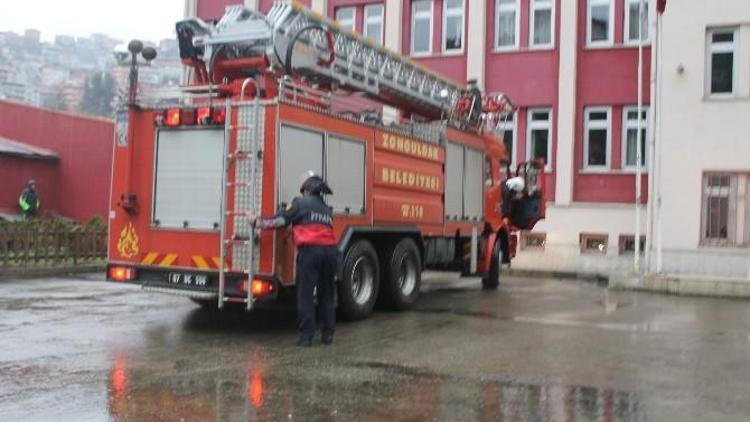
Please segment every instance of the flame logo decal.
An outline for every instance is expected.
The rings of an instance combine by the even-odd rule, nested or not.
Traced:
[[[139,239],[136,233],[135,228],[132,223],[128,223],[123,229],[120,234],[120,238],[117,245],[117,249],[121,256],[127,258],[131,258],[135,256],[139,253]]]

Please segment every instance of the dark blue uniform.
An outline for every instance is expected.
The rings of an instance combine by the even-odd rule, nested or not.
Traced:
[[[333,339],[335,320],[335,277],[337,265],[337,252],[331,211],[318,193],[295,198],[290,207],[271,218],[258,219],[257,224],[264,229],[284,227],[291,225],[295,245],[298,249],[296,260],[296,279],[299,340],[301,345],[310,345],[315,333],[315,318],[314,289],[317,288],[322,325],[323,342],[330,343]]]

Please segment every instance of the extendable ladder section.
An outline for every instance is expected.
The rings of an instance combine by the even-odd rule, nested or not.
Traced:
[[[331,81],[338,85],[363,92],[388,104],[398,104],[405,109],[417,109],[435,116],[450,112],[467,92],[467,88],[436,73],[427,68],[360,35],[341,28],[338,23],[308,9],[294,1],[278,0],[266,16],[241,6],[230,6],[219,22],[213,25],[194,17],[178,23],[178,28],[188,28],[193,35],[192,43],[203,52],[200,59],[209,64],[220,56],[235,58],[267,57],[275,73],[291,75],[289,71],[305,76]]]
[[[222,191],[220,230],[220,254],[218,307],[222,308],[226,301],[235,301],[246,303],[247,309],[251,310],[253,303],[252,282],[257,266],[256,233],[249,219],[260,214],[261,206],[264,108],[259,99],[248,102],[242,101],[233,104],[230,100],[226,104],[226,115]],[[227,272],[244,274],[247,280],[247,297],[240,299],[226,296],[226,276]]]

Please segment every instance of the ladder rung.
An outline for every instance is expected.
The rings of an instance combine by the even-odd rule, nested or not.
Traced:
[[[226,211],[226,215],[229,216],[249,217],[253,217],[253,213],[249,211],[241,211],[235,210],[233,211]]]
[[[226,297],[225,297],[223,298],[224,302],[239,303],[247,303],[247,298]]]
[[[228,245],[250,245],[250,240],[246,239],[241,239],[243,240],[237,239],[226,239],[225,238],[224,243]]]
[[[233,130],[239,130],[252,129],[256,127],[256,126],[251,124],[249,125],[230,125],[230,129]]]
[[[229,187],[249,187],[251,183],[247,182],[227,182],[226,186]]]
[[[233,159],[243,159],[241,160],[247,159],[251,157],[251,151],[241,150],[237,150],[228,154],[228,158]],[[258,159],[262,158],[262,153],[259,149],[256,155]]]

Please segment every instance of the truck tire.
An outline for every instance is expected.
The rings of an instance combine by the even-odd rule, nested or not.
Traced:
[[[493,290],[498,288],[500,280],[500,272],[503,256],[501,243],[499,237],[495,242],[492,252],[490,267],[489,272],[482,277],[482,288],[488,290]]]
[[[383,258],[383,272],[381,280],[382,296],[386,305],[392,309],[403,310],[412,307],[418,298],[421,282],[421,260],[419,250],[413,239],[409,238],[403,238],[388,251]]]
[[[368,317],[372,311],[378,296],[379,282],[379,266],[377,254],[371,243],[366,240],[358,240],[349,247],[344,257],[343,264],[342,278],[338,284],[338,310],[341,317],[346,320],[359,320]]]

